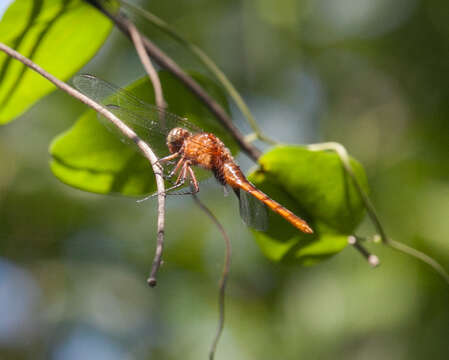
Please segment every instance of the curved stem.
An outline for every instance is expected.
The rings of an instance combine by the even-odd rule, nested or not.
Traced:
[[[199,199],[195,193],[192,193],[192,196],[196,203],[207,215],[217,227],[221,233],[223,238],[225,242],[225,259],[223,267],[222,274],[220,279],[219,292],[218,305],[219,303],[219,321],[216,333],[213,340],[209,353],[209,360],[213,360],[215,355],[216,349],[220,338],[223,331],[225,318],[225,295],[226,285],[229,273],[230,268],[231,256],[231,243],[229,238],[222,225],[214,215]]]
[[[155,99],[156,105],[160,108],[165,109],[166,105],[163,94],[161,83],[158,75],[148,55],[145,50],[141,35],[137,28],[135,27],[133,23],[130,23],[129,29],[131,38],[133,42],[141,62],[149,77],[149,78],[153,85],[155,95]]]
[[[142,153],[144,157],[148,159],[153,169],[155,175],[158,193],[158,229],[157,233],[158,241],[163,242],[164,235],[165,213],[165,186],[163,176],[162,168],[158,161],[157,157],[149,145],[145,142],[130,128],[111,112],[104,107],[62,81],[58,79],[30,60],[1,42],[0,44],[0,50],[32,69],[51,82],[60,89],[87,105],[103,116],[116,126],[121,133],[136,144]]]
[[[388,245],[394,249],[401,252],[416,258],[429,265],[449,284],[449,275],[441,265],[431,257],[420,251],[408,246],[404,244],[390,239],[390,240]]]
[[[143,66],[145,69],[153,86],[156,104],[160,109],[165,109],[166,105],[163,96],[162,86],[158,74],[146,52],[139,32],[135,26],[131,23],[130,30],[130,34],[136,50]],[[164,239],[165,217],[158,217],[157,228],[157,242],[155,254],[149,278],[147,280],[150,287],[155,287],[157,283],[156,275],[162,263],[162,259],[164,244]],[[165,213],[165,204],[166,192],[160,193],[158,190],[158,212]],[[159,115],[161,124],[164,124],[164,113],[160,111]],[[156,177],[157,182],[164,182],[163,177]],[[158,188],[162,185],[158,184]]]

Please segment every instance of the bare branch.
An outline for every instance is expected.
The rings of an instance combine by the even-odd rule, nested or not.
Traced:
[[[211,211],[211,210],[204,205],[199,199],[195,193],[192,193],[192,196],[196,203],[206,214],[212,221],[217,227],[221,233],[225,242],[225,259],[223,267],[222,274],[220,279],[219,292],[219,322],[217,330],[209,352],[209,360],[213,360],[215,355],[216,349],[217,346],[224,327],[225,315],[225,295],[226,285],[229,273],[230,268],[231,256],[231,243],[229,238],[223,227],[218,220]]]
[[[163,93],[161,83],[158,75],[148,55],[145,50],[141,34],[131,21],[129,24],[129,29],[130,35],[141,62],[147,73],[153,85],[155,96],[155,100],[156,104],[159,108],[166,109],[166,104],[163,97]]]
[[[146,52],[139,32],[135,26],[131,22],[129,28],[131,37],[141,62],[147,73],[151,82],[152,82],[155,96],[156,105],[161,109],[165,109],[166,105],[163,97],[163,93],[161,83],[159,77]],[[150,287],[155,287],[157,283],[156,275],[162,263],[162,259],[164,244],[164,239],[165,217],[158,217],[158,223],[157,242],[155,256],[154,258],[150,275],[147,281]],[[165,213],[165,202],[166,194],[165,192],[158,195],[158,212]],[[159,115],[161,124],[164,124],[164,113],[160,111]],[[164,181],[162,177],[156,181]]]
[[[148,144],[138,137],[136,133],[111,112],[104,107],[57,78],[47,72],[29,59],[2,43],[0,43],[0,50],[19,61],[39,74],[51,82],[60,89],[84,103],[102,115],[115,125],[123,135],[134,142],[140,150],[145,158],[150,162],[154,172],[156,180],[158,195],[158,228],[157,237],[163,241],[164,234],[165,212],[165,187],[161,165],[158,162],[158,158]],[[149,285],[156,286],[155,282]],[[158,257],[158,248],[156,255]]]
[[[249,157],[255,161],[260,157],[261,153],[258,149],[251,144],[247,143],[243,135],[234,124],[226,112],[199,84],[179,67],[175,62],[145,36],[142,36],[142,40],[148,55],[161,66],[169,71],[175,76],[195,95],[207,106],[212,113],[219,121],[230,133],[234,138],[240,147]],[[108,10],[97,0],[84,0],[91,4],[102,12],[113,21],[116,25],[126,36],[130,37],[130,21],[120,14],[113,14]]]

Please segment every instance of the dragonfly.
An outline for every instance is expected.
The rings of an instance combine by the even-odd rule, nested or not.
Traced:
[[[271,198],[255,186],[247,179],[224,143],[213,133],[205,132],[186,119],[143,101],[131,93],[90,74],[82,74],[74,77],[73,82],[76,88],[91,99],[103,105],[129,126],[160,155],[166,153],[157,161],[161,164],[176,163],[166,178],[177,177],[173,184],[167,191],[171,191],[190,183],[191,193],[197,193],[199,189],[199,182],[193,168],[203,168],[218,181],[221,185],[230,187],[239,198],[240,206],[240,213],[245,223],[259,230],[265,230],[267,224],[265,206],[281,216],[296,228],[305,233],[312,234],[313,230],[304,220]],[[110,130],[113,125],[103,118],[103,122]]]

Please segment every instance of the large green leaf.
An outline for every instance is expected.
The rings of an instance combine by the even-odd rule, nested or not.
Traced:
[[[25,56],[29,58],[55,76],[64,80],[69,78],[93,57],[108,35],[112,27],[110,21],[83,0],[17,0],[10,5],[0,23],[0,41],[12,47]],[[56,88],[47,80],[17,61],[10,58],[4,53],[0,53],[0,123],[7,123],[25,111],[38,100]]]
[[[249,179],[260,189],[307,221],[315,231],[314,235],[309,235],[301,233],[279,216],[271,212],[269,218],[270,224],[267,232],[253,231],[257,242],[266,256],[276,261],[283,260],[299,262],[305,264],[312,264],[328,257],[342,250],[347,245],[347,236],[351,234],[364,216],[364,207],[351,179],[345,172],[339,158],[334,152],[310,151],[300,146],[280,146],[272,149],[263,155],[259,160],[259,168],[249,175]],[[362,167],[356,160],[351,159],[351,165],[358,180],[366,192],[368,188],[366,176]]]
[[[124,195],[135,196],[146,194],[155,191],[154,176],[149,162],[138,151],[134,144],[126,144],[120,141],[116,135],[109,131],[98,121],[97,114],[92,110],[88,110],[72,127],[54,140],[50,148],[50,152],[52,156],[51,168],[55,176],[68,185],[87,191],[105,194],[110,193],[120,193]],[[199,100],[168,72],[162,71],[158,74],[161,81],[165,99],[169,106],[170,111],[187,118],[204,130],[212,132],[219,136],[233,151],[237,151],[237,147],[229,135],[211,115],[209,111]],[[141,99],[149,103],[154,103],[154,97],[153,88],[146,77],[125,88]],[[191,74],[224,108],[228,109],[226,98],[220,87],[202,75],[196,74]]]

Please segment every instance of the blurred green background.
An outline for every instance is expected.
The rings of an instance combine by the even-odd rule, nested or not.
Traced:
[[[449,6],[446,0],[304,0],[254,1],[179,0],[139,2],[146,8],[172,24],[180,33],[205,50],[223,69],[248,102],[264,132],[281,141],[293,143],[341,142],[366,168],[372,190],[372,199],[391,237],[428,253],[449,269]],[[145,284],[155,249],[155,201],[136,204],[133,199],[84,193],[64,185],[51,175],[48,165],[48,145],[52,138],[70,126],[86,107],[58,91],[38,103],[18,120],[0,128],[0,359],[205,359],[217,324],[217,291],[224,251],[223,242],[217,230],[189,197],[169,197],[165,256],[158,287],[151,289]],[[225,331],[218,348],[217,359],[449,359],[449,287],[433,270],[413,259],[377,244],[370,249],[381,258],[381,266],[374,271],[352,247],[316,267],[287,266],[270,262],[263,257],[237,214],[237,200],[223,195],[220,188],[208,185],[201,192],[201,199],[218,215],[233,240],[233,258],[228,290]],[[82,71],[89,72],[122,86],[145,74],[128,40],[115,29],[99,53]],[[146,33],[185,68],[205,72],[193,57],[166,36],[148,26]],[[236,110],[233,117],[243,131],[250,131]],[[360,227],[360,235],[374,233],[367,220]],[[242,154],[238,159],[245,171],[253,164]]]

